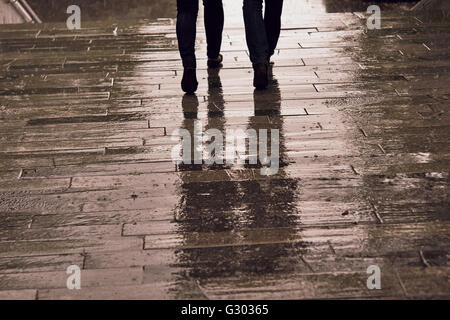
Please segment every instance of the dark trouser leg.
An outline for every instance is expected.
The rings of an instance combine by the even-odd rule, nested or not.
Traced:
[[[269,57],[273,55],[279,39],[281,27],[281,19],[283,3],[283,0],[265,0],[265,13],[264,20],[266,31],[269,49]]]
[[[207,43],[207,54],[208,58],[216,59],[219,55],[221,47],[222,41],[222,35],[224,24],[224,16],[223,5],[222,0],[203,0],[204,8],[204,21],[206,33]]]
[[[246,39],[250,54],[250,59],[253,64],[267,64],[267,60],[269,57],[269,49],[262,12],[263,0],[244,0],[244,4],[243,8],[246,33]]]
[[[198,0],[177,0],[177,8],[178,12],[177,17],[177,24],[176,29],[180,54],[185,68],[196,68],[195,44],[196,34],[196,24],[198,13]]]

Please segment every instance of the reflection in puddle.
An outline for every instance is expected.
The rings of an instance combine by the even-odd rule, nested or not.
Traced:
[[[414,156],[416,162],[419,163],[430,163],[433,159],[432,160],[432,155],[429,153],[417,153],[412,155]]]
[[[178,264],[189,268],[189,275],[196,277],[232,276],[242,274],[274,273],[294,265],[286,263],[296,250],[303,250],[301,245],[286,244],[299,237],[297,229],[300,217],[297,208],[298,180],[289,178],[282,167],[276,178],[261,177],[257,168],[251,170],[254,179],[249,179],[248,174],[252,168],[246,165],[244,170],[234,166],[228,169],[225,164],[212,167],[179,165],[181,183],[180,190],[180,201],[175,212],[175,219],[178,223],[182,237],[180,245],[185,248],[178,253]],[[264,93],[254,92],[254,116],[248,118],[247,124],[241,123],[248,129],[278,129],[280,133],[280,157],[282,163],[285,155],[283,132],[283,119],[279,117],[281,100],[280,91],[276,80],[272,79],[269,92]],[[208,92],[207,101],[208,115],[204,129],[215,128],[225,132],[227,127],[235,127],[237,124],[228,124],[223,116],[225,101],[218,69],[208,72]],[[199,101],[197,97],[185,95],[182,100],[184,118],[182,126],[193,134],[195,121],[198,116]],[[267,244],[257,248],[248,246]],[[268,246],[267,242],[280,243]],[[271,111],[267,116],[268,107]]]

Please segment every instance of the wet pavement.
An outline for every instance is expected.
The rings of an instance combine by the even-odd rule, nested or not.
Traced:
[[[200,27],[198,37],[200,87],[196,96],[183,96],[179,87],[182,69],[177,50],[174,19],[85,22],[82,30],[68,31],[63,24],[0,26],[0,298],[34,299],[183,299],[450,298],[449,266],[450,222],[449,180],[450,160],[450,119],[447,114],[450,98],[450,20],[444,13],[412,14],[402,11],[382,11],[382,30],[367,30],[365,13],[329,13],[320,1],[308,3],[293,0],[286,3],[284,24],[268,91],[253,92],[252,75],[245,44],[240,5],[225,3],[227,20],[224,38],[224,69],[207,71],[205,35]],[[278,129],[280,134],[280,169],[275,176],[263,176],[258,165],[174,165],[170,152],[177,143],[170,136],[178,127],[193,132],[195,119],[201,121],[204,129]],[[80,266],[82,290],[68,290],[66,269],[70,265]],[[367,289],[367,268],[373,264],[381,268],[382,290]]]

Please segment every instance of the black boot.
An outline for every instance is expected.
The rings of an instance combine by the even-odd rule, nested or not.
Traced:
[[[196,76],[196,69],[190,68],[185,68],[181,84],[182,90],[188,94],[194,94],[197,90],[198,86],[198,82]]]
[[[254,77],[253,86],[258,90],[263,90],[267,88],[268,84],[268,67],[266,64],[260,63],[261,64],[256,64],[253,66],[254,72]]]

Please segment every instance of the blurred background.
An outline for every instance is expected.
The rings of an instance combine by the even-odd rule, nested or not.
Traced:
[[[0,0],[0,14],[2,23],[8,23],[7,15],[10,22],[21,22],[19,17],[15,19],[16,21],[10,20],[22,9],[14,8],[14,6],[21,5],[25,10],[28,5],[43,22],[65,22],[68,16],[66,10],[69,5],[75,4],[81,7],[83,21],[104,20],[143,19],[172,18],[176,17],[176,0],[66,0],[17,0],[14,5],[8,0]],[[369,5],[375,4],[379,5],[382,9],[393,8],[409,9],[418,1],[412,0],[285,0],[285,10],[295,9],[301,13],[326,13],[360,11],[365,11]],[[223,0],[225,6],[242,6],[242,0]]]

